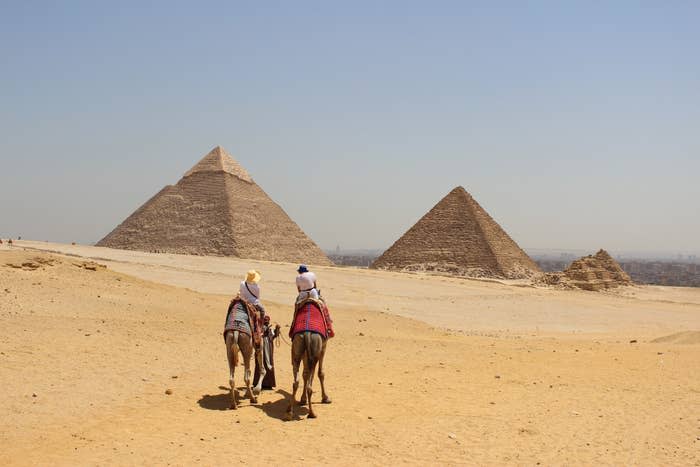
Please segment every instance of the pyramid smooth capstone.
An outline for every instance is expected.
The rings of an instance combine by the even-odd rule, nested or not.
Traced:
[[[218,146],[205,156],[174,185],[166,186],[132,214],[96,245],[120,249],[183,254],[225,256],[262,260],[323,265],[333,264],[325,254],[253,180],[245,169],[222,148]]]
[[[418,271],[444,273],[459,276],[505,278],[527,278],[540,271],[535,262],[520,248],[463,187],[457,187],[449,193],[372,264],[370,268],[403,271]]]

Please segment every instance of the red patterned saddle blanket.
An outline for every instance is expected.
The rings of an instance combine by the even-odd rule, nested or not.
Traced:
[[[294,318],[290,327],[289,337],[292,338],[298,333],[309,331],[320,334],[324,339],[333,337],[334,333],[329,312],[324,301],[308,298],[295,306]]]

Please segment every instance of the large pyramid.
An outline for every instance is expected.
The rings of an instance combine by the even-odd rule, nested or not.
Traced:
[[[168,185],[150,199],[96,245],[106,247],[153,252],[164,252],[186,254],[228,256],[253,259],[323,265],[332,264],[323,252],[253,180],[247,172],[222,148],[217,146],[185,174],[176,185]]]
[[[457,187],[447,195],[372,264],[370,268],[406,271],[432,271],[462,276],[508,278],[522,278],[529,277],[540,270],[535,263],[508,235],[471,196],[463,187]]]

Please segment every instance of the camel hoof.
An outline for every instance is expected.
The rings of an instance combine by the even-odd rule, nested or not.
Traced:
[[[229,407],[230,410],[236,410],[237,408],[238,407],[234,404],[231,404]]]
[[[259,402],[258,401],[256,397],[252,397],[251,399],[251,403],[255,404],[255,403]]]
[[[287,412],[285,415],[285,420],[288,421],[292,421],[293,419],[293,414],[291,412]]]
[[[316,413],[310,412],[307,416],[307,418],[312,419],[313,419],[317,418],[315,414]]]
[[[331,404],[332,402],[332,401],[329,397],[325,396],[326,397],[323,397],[321,402],[324,404]]]

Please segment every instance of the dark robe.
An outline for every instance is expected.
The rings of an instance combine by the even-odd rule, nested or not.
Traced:
[[[275,387],[276,383],[274,371],[274,361],[273,357],[274,353],[274,340],[279,336],[279,327],[273,328],[268,324],[264,324],[262,331],[263,331],[262,338],[263,362],[265,366],[266,372],[265,376],[262,382],[262,389],[271,389]],[[256,358],[255,363],[255,369],[254,373],[253,386],[256,386],[260,377],[260,370]]]

